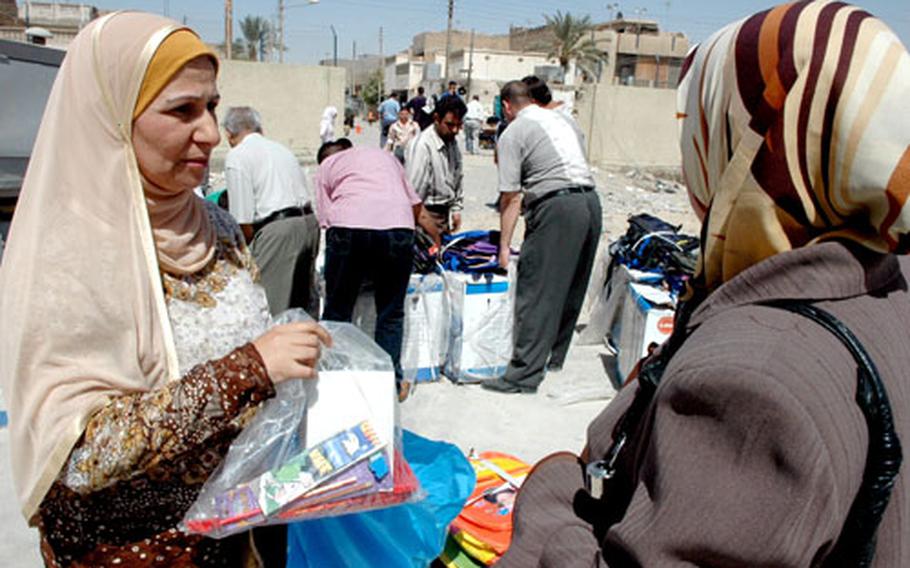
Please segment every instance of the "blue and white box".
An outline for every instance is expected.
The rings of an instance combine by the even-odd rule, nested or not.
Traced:
[[[458,383],[472,383],[503,376],[507,367],[512,353],[513,303],[512,284],[508,277],[490,274],[469,274],[447,271],[444,274],[451,312],[449,345],[444,372],[449,379]]]
[[[620,326],[614,332],[614,340],[618,338],[618,364],[622,381],[626,379],[637,363],[657,346],[661,345],[672,333],[674,327],[675,307],[675,299],[669,292],[661,288],[644,283],[629,282],[626,286],[625,301],[622,310]]]

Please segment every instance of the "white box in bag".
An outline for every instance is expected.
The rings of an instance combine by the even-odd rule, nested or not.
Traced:
[[[404,307],[404,330],[401,359],[401,365],[405,379],[412,379],[416,382],[426,382],[439,380],[448,348],[449,317],[444,278],[438,274],[412,274],[410,280]]]
[[[448,292],[451,318],[449,346],[444,373],[454,382],[477,382],[502,376],[507,368],[512,352],[513,303],[512,296],[512,284],[508,277],[489,274],[468,274],[446,271],[444,275]]]

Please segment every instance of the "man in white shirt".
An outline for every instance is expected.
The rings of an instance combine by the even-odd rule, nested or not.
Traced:
[[[464,126],[465,140],[465,148],[467,152],[472,155],[476,153],[474,148],[475,140],[483,124],[485,118],[485,113],[477,95],[473,95],[472,99],[467,105],[467,112],[465,116]]]
[[[223,123],[231,149],[226,156],[225,171],[229,210],[240,225],[261,272],[261,283],[265,289],[271,313],[275,314],[292,307],[304,307],[313,317],[318,317],[318,303],[314,275],[315,261],[319,245],[319,225],[313,212],[303,172],[296,158],[288,148],[263,136],[260,115],[252,107],[233,107],[228,110]]]
[[[593,176],[585,157],[583,136],[575,121],[555,111],[543,108],[533,102],[527,84],[512,80],[502,88],[501,98],[509,125],[498,142],[501,233],[499,259],[502,268],[509,267],[511,239],[520,213],[525,217],[525,233],[518,262],[512,356],[504,377],[484,382],[483,388],[504,393],[535,393],[546,373],[558,371],[564,364],[585,295],[602,229],[602,211]]]

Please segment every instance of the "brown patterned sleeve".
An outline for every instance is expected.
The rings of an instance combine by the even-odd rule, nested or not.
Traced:
[[[254,346],[248,343],[220,359],[209,361],[194,368],[179,380],[147,393],[138,393],[117,397],[91,417],[82,438],[73,451],[62,472],[61,481],[70,489],[84,495],[148,471],[180,455],[202,449],[211,437],[234,426],[234,422],[245,412],[276,393],[262,360]]]

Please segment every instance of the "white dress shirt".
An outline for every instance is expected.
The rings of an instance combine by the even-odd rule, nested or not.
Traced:
[[[482,104],[478,101],[472,99],[467,105],[467,112],[465,116],[465,120],[473,120],[483,122],[485,118],[485,113]]]
[[[228,152],[225,163],[225,176],[228,193],[230,212],[239,224],[251,224],[263,220],[273,212],[295,206],[301,207],[310,201],[310,195],[301,166],[294,155],[288,148],[257,133],[250,133],[239,144]]]

